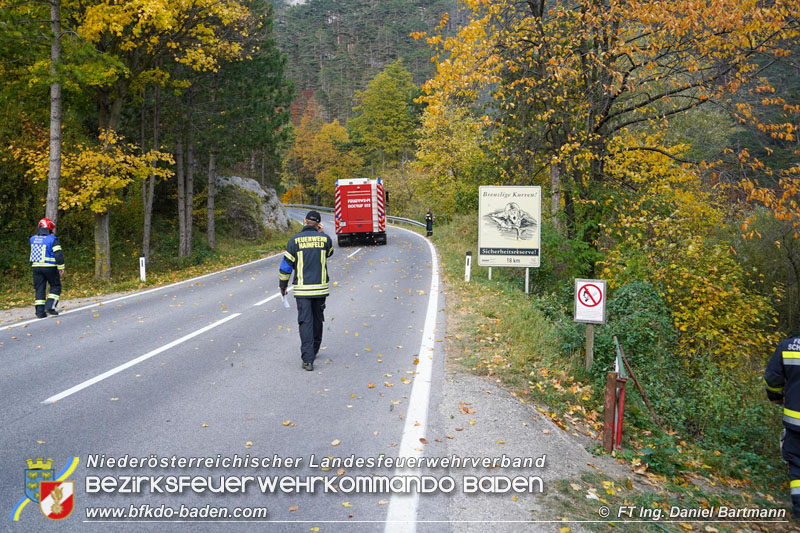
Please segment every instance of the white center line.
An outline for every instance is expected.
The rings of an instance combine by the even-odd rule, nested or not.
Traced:
[[[81,383],[56,395],[52,396],[41,402],[43,404],[54,403],[73,394],[135,365],[184,342],[190,339],[208,331],[220,325],[241,315],[241,313],[236,313],[202,328],[196,331],[149,352],[130,361],[114,368],[95,377]]]
[[[260,306],[280,296],[282,294],[279,292],[265,299],[254,304],[254,306]],[[287,291],[287,293],[293,289],[293,287],[289,287]]]
[[[358,249],[347,256],[348,259],[352,257],[362,250],[362,248],[360,248]]]
[[[419,351],[419,363],[415,369],[417,374],[414,380],[407,410],[401,443],[399,448],[398,457],[421,457],[423,452],[419,445],[420,439],[425,437],[432,377],[435,341],[434,337],[437,316],[439,283],[438,260],[434,246],[430,241],[426,239],[431,255],[432,272],[428,303],[422,339]],[[391,496],[385,526],[385,533],[407,532],[412,533],[416,531],[417,512],[419,495],[416,491],[408,494],[395,493]],[[398,468],[395,475],[419,476],[419,469]]]

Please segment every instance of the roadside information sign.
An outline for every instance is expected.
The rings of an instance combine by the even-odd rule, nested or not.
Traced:
[[[540,267],[541,217],[541,186],[480,186],[479,191],[479,241],[478,266],[499,267]]]
[[[606,319],[605,315],[606,285],[604,280],[575,279],[575,304],[574,321],[578,322],[594,324],[605,324]]]

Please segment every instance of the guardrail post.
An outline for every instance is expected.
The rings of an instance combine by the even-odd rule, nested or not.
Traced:
[[[471,263],[472,255],[471,251],[467,251],[466,254],[465,277],[465,282],[470,282],[471,276]]]

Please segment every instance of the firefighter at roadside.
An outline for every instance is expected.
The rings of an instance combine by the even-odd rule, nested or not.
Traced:
[[[293,282],[298,314],[298,319],[301,347],[302,369],[312,371],[314,362],[322,341],[325,302],[329,292],[329,280],[327,270],[327,260],[333,253],[333,243],[331,238],[324,233],[320,213],[312,210],[306,214],[302,231],[289,239],[279,270],[279,286],[282,295],[286,295],[289,280],[294,269],[295,275]]]
[[[432,213],[430,208],[428,208],[425,218],[426,224],[426,231],[428,237],[432,236],[433,232],[433,223],[436,217]]]
[[[65,271],[64,259],[61,246],[58,239],[54,234],[56,224],[48,218],[42,218],[38,224],[38,233],[29,239],[31,248],[30,259],[33,275],[33,283],[35,291],[35,310],[37,318],[46,318],[47,314],[58,315],[56,309],[61,293],[61,277]],[[48,283],[50,287],[49,294],[47,290]]]
[[[793,518],[795,522],[800,521],[800,329],[795,334],[781,341],[767,365],[764,377],[767,395],[772,402],[783,406],[783,424],[785,428],[781,446],[783,458],[789,464],[791,497],[793,508]]]

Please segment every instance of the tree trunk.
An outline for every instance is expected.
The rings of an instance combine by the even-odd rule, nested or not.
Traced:
[[[144,207],[143,247],[143,254],[149,263],[150,255],[151,228],[155,183],[156,179],[155,175],[152,171],[149,177],[146,181],[149,185],[146,197],[146,201]],[[159,143],[159,89],[156,85],[154,96],[153,127],[153,149],[157,151]],[[153,165],[157,164],[154,161]]]
[[[58,209],[61,168],[62,87],[58,79],[58,66],[61,54],[61,27],[60,0],[50,0],[51,27],[52,31],[51,42],[51,58],[50,73],[51,77],[50,90],[50,135],[48,184],[46,204],[46,217],[56,222],[58,218]]]
[[[195,171],[194,150],[191,116],[188,125],[187,144],[186,149],[187,153],[186,170],[186,187],[185,192],[186,198],[186,223],[185,227],[186,235],[186,256],[191,255],[192,251],[193,209],[194,169]]]
[[[110,280],[110,247],[109,224],[110,216],[108,210],[104,213],[100,214],[95,213],[95,226],[94,230],[95,250],[95,276],[97,279]]]
[[[216,180],[215,154],[212,150],[209,154],[208,183],[207,210],[207,235],[208,245],[211,250],[216,249],[215,226],[215,215],[214,211],[215,207]]]
[[[178,208],[179,230],[179,257],[184,257],[187,255],[186,248],[186,231],[185,229],[186,223],[185,184],[184,162],[183,139],[183,132],[179,130],[176,133],[176,147],[175,152],[176,170],[176,174],[178,193]]]
[[[551,195],[551,207],[550,212],[554,227],[559,229],[561,225],[560,220],[558,217],[561,204],[561,163],[557,162],[551,162],[550,171],[550,175],[551,187],[550,191]]]

